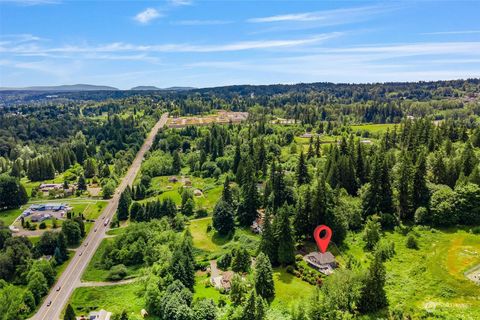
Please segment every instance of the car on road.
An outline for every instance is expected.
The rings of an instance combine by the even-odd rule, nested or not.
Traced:
[[[47,303],[47,307],[49,307],[52,303],[52,301],[50,301]]]
[[[84,245],[86,248],[88,246],[88,242],[87,241]]]
[[[79,256],[82,256],[83,252],[80,252]]]
[[[60,291],[61,287],[62,286],[58,286],[56,290],[57,292]]]
[[[94,231],[95,233],[97,230],[97,228],[95,228]]]

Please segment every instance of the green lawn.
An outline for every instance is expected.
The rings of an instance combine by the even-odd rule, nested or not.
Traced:
[[[241,246],[249,250],[252,255],[255,252],[258,245],[259,236],[252,233],[249,229],[237,228],[235,230],[235,234],[230,238],[220,236],[214,229],[207,233],[207,228],[210,223],[211,225],[211,217],[191,220],[189,224],[189,228],[192,235],[194,248],[201,252],[197,254],[197,260],[204,260],[213,259],[226,252],[235,246]]]
[[[138,320],[142,319],[140,313],[141,309],[145,308],[144,289],[143,284],[137,282],[132,284],[98,287],[81,287],[74,290],[69,302],[74,309],[77,315],[87,315],[91,311],[104,309],[114,313],[120,313],[124,310],[127,311],[130,320]],[[147,319],[154,319],[156,318],[150,317]]]
[[[223,179],[216,180],[212,178],[203,178],[188,176],[192,184],[191,190],[199,189],[203,191],[203,195],[194,197],[196,208],[203,208],[211,211],[218,200],[223,189]],[[184,183],[178,182],[168,182],[169,176],[159,176],[152,179],[150,190],[152,192],[159,193],[158,199],[163,200],[170,197],[178,206],[181,204],[181,197],[180,193]],[[153,199],[151,198],[142,201],[149,201]],[[179,180],[180,176],[178,176]]]
[[[217,303],[221,298],[225,301],[229,301],[229,296],[226,294],[221,294],[219,290],[215,289],[210,283],[210,277],[206,273],[202,272],[197,272],[195,276],[194,299],[198,299],[205,298],[211,299]]]
[[[272,303],[274,307],[276,305],[281,305],[284,307],[288,307],[294,302],[300,299],[303,300],[307,299],[315,292],[315,287],[291,274],[287,273],[284,268],[274,268],[275,298]]]
[[[386,262],[387,276],[386,290],[391,308],[395,308],[414,311],[416,318],[426,314],[432,317],[442,317],[446,319],[469,319],[480,318],[480,286],[476,285],[465,277],[463,273],[471,267],[480,263],[480,235],[474,235],[462,230],[433,231],[417,230],[419,246],[419,250],[407,249],[405,245],[406,237],[396,232],[386,233],[385,237],[395,243],[396,254],[390,261]],[[367,263],[366,256],[362,249],[364,243],[360,240],[361,235],[349,235],[346,243],[349,248],[344,251],[354,256],[365,264]],[[427,313],[429,309],[433,313]]]
[[[395,125],[396,124],[363,124],[361,125],[352,125],[351,127],[353,131],[353,132],[360,131],[368,131],[372,133],[383,133],[387,131],[389,128],[391,132]]]
[[[105,281],[110,281],[106,278],[108,278],[109,270],[102,269],[100,266],[101,258],[106,247],[108,243],[114,240],[113,238],[105,238],[101,243],[87,267],[81,278],[82,281],[100,282]],[[127,266],[127,278],[135,277],[138,273],[141,266]]]
[[[0,213],[0,221],[2,221],[4,225],[4,226],[8,226],[14,222],[15,220],[29,205],[25,205],[18,209],[13,209],[2,211]]]

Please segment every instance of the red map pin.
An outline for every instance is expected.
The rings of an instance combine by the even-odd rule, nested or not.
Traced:
[[[325,253],[327,249],[332,235],[332,231],[328,226],[324,225],[320,225],[315,228],[314,233],[314,238],[320,251],[323,253]],[[325,230],[325,235],[324,237],[320,237],[320,233]]]

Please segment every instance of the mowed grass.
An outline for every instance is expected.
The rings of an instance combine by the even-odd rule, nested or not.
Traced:
[[[210,277],[204,272],[197,272],[195,275],[194,299],[200,299],[205,298],[212,299],[217,304],[221,298],[225,301],[229,301],[229,298],[228,294],[221,294],[219,290],[215,289],[210,283]]]
[[[405,247],[406,236],[395,232],[386,233],[385,238],[394,242],[396,254],[391,260],[385,263],[387,274],[386,290],[391,309],[413,310],[414,317],[426,317],[452,319],[480,319],[480,287],[465,277],[463,272],[480,263],[480,235],[471,234],[463,230],[432,231],[416,229],[419,246],[419,250],[409,249]],[[364,243],[359,238],[360,234],[348,237],[347,243],[350,247],[347,252],[366,264],[368,259],[362,249]]]
[[[143,283],[135,282],[130,284],[98,287],[81,287],[74,290],[69,302],[74,309],[77,315],[88,315],[89,312],[102,309],[107,310],[115,314],[120,313],[124,310],[127,311],[130,320],[138,320],[142,319],[140,312],[145,307],[144,288]],[[152,316],[147,319],[157,319]]]
[[[353,131],[353,132],[360,131],[368,131],[372,133],[385,133],[389,128],[391,132],[394,128],[396,124],[363,124],[361,125],[352,125],[351,127]]]
[[[29,205],[25,205],[20,208],[16,209],[11,209],[3,211],[0,212],[0,221],[2,221],[4,225],[4,226],[8,226],[12,224],[15,220]]]
[[[212,211],[221,194],[223,187],[222,183],[223,179],[216,180],[212,178],[202,178],[190,176],[185,176],[189,178],[192,184],[191,190],[200,189],[204,194],[200,196],[194,196],[194,200],[196,205],[196,209],[203,208],[209,211]],[[181,205],[181,195],[180,193],[183,187],[183,183],[181,181],[175,182],[169,182],[168,180],[170,176],[159,176],[152,179],[150,191],[161,193],[156,197],[161,200],[168,198],[173,200],[177,206]],[[150,201],[154,198],[149,198],[142,201]],[[180,180],[181,176],[176,177]]]
[[[210,252],[220,251],[222,250],[221,245],[226,243],[226,241],[214,241],[212,238],[214,234],[214,231],[207,233],[208,224],[209,226],[212,222],[212,220],[209,216],[208,218],[196,219],[190,221],[189,228],[192,235],[193,241],[193,246],[199,249]]]
[[[275,288],[275,297],[272,303],[274,307],[276,305],[281,305],[284,307],[289,307],[295,301],[308,299],[313,294],[316,287],[298,278],[293,275],[286,272],[285,268],[274,268],[273,272]]]

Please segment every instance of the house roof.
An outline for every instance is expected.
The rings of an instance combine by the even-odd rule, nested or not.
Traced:
[[[305,259],[315,264],[320,265],[330,264],[335,262],[335,258],[333,254],[328,251],[324,253],[316,252],[312,252],[305,256]]]

